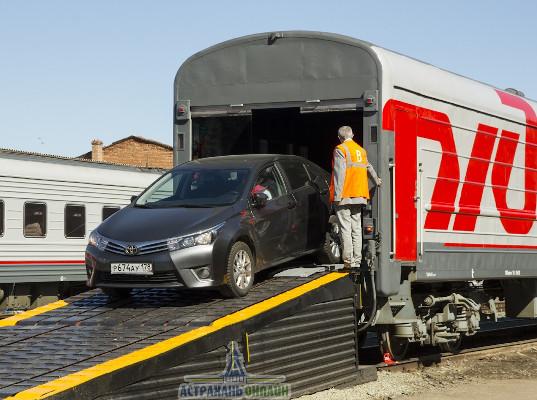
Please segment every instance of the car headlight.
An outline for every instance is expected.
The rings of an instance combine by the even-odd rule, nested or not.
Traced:
[[[104,251],[104,250],[108,244],[108,240],[106,239],[95,231],[94,231],[90,234],[89,239],[89,244],[98,248],[99,250]]]
[[[208,245],[212,243],[215,239],[217,235],[219,230],[224,224],[222,223],[208,230],[187,236],[180,237],[168,239],[167,243],[169,251],[173,251],[200,245]]]

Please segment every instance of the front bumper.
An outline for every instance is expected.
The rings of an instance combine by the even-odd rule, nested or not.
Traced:
[[[107,251],[102,251],[91,245],[87,246],[85,259],[87,275],[87,286],[92,287],[119,287],[139,288],[176,287],[199,288],[218,286],[214,278],[213,253],[213,244],[209,245],[200,245],[171,252],[165,251],[150,254],[133,256],[115,254]],[[111,263],[122,263],[151,263],[153,267],[153,275],[111,274]],[[202,279],[198,276],[199,268],[209,268],[210,276],[206,279]]]

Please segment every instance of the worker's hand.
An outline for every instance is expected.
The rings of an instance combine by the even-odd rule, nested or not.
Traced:
[[[377,186],[381,186],[382,185],[382,181],[379,177],[377,181]]]

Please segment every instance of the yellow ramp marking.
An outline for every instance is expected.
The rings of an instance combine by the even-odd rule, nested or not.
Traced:
[[[68,305],[68,303],[62,300],[60,300],[55,302],[26,311],[0,320],[0,327],[12,326],[16,325],[19,321],[27,319]]]
[[[46,398],[62,392],[99,377],[137,363],[154,357],[232,325],[239,323],[263,313],[280,305],[299,297],[304,294],[348,275],[347,273],[333,272],[275,296],[215,320],[209,325],[200,327],[163,341],[96,365],[20,392],[13,396],[6,398],[6,400],[37,400]]]

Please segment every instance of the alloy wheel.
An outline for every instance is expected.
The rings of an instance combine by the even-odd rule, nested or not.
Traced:
[[[341,253],[339,239],[339,228],[336,224],[332,224],[330,235],[330,242],[329,240],[330,251],[335,258],[338,259],[341,257]]]
[[[252,278],[252,265],[250,257],[248,253],[244,249],[237,252],[234,258],[233,264],[233,268],[234,280],[237,287],[244,290],[249,286]]]

